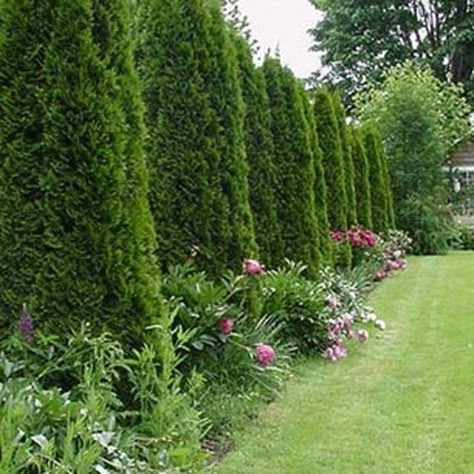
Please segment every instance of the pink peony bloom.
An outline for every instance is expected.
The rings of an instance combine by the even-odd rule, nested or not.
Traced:
[[[327,359],[333,361],[334,363],[337,359],[334,354],[333,348],[332,347],[328,347],[325,351],[324,353],[324,357]]]
[[[274,360],[276,355],[274,350],[271,346],[259,343],[261,344],[257,344],[255,351],[256,356],[256,360],[259,365],[263,367],[269,366]]]
[[[233,330],[234,326],[234,322],[232,319],[228,318],[223,318],[219,320],[219,328],[220,332],[224,335],[229,335]]]
[[[345,233],[341,231],[334,231],[330,232],[330,238],[335,241],[338,242],[339,242],[343,241],[345,237]]]
[[[338,341],[333,347],[333,353],[335,358],[339,360],[344,358],[347,357],[347,350],[343,344],[342,341]]]
[[[246,275],[251,276],[259,276],[264,274],[265,270],[265,266],[259,262],[255,260],[249,259],[245,259],[243,263],[243,270]]]
[[[377,320],[376,322],[375,320],[375,325],[379,330],[384,331],[386,329],[386,325],[385,321],[381,320]]]
[[[374,275],[374,281],[379,282],[383,280],[388,276],[387,272],[383,270],[378,270]]]
[[[340,304],[336,296],[332,295],[329,295],[325,300],[325,302],[328,307],[333,310],[337,309],[340,305]]]
[[[357,337],[359,342],[361,343],[365,343],[369,339],[369,335],[368,331],[364,330],[359,330],[357,333]]]

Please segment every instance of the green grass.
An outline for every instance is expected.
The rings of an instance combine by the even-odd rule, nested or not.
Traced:
[[[281,399],[266,407],[257,423],[239,438],[236,448],[214,472],[221,474],[305,474],[326,473],[330,474],[365,473],[377,474],[406,473],[474,474],[474,253],[452,253],[445,257],[413,258],[408,271],[382,284],[372,295],[371,303],[387,322],[387,331],[381,334],[372,331],[373,337],[367,345],[352,349],[348,360],[335,364],[314,360],[302,365]]]

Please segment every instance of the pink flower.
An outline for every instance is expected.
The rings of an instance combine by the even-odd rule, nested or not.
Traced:
[[[331,309],[334,310],[338,308],[340,304],[336,296],[333,295],[329,295],[325,300],[326,305]]]
[[[345,237],[345,233],[341,231],[334,231],[330,232],[330,238],[335,241],[338,242],[339,242],[343,241]]]
[[[354,317],[352,314],[348,313],[347,313],[342,316],[344,329],[349,330],[351,329],[354,322]]]
[[[331,347],[329,347],[325,350],[324,355],[325,358],[334,362],[338,360],[337,359],[334,354],[333,348]]]
[[[269,366],[274,360],[276,355],[274,350],[271,346],[259,343],[261,344],[257,344],[255,351],[256,356],[256,360],[259,365],[263,367]]]
[[[379,271],[375,273],[374,277],[374,281],[379,282],[386,278],[388,276],[385,270],[380,270]]]
[[[259,276],[264,274],[265,270],[265,266],[259,262],[255,260],[249,259],[245,259],[243,263],[243,271],[249,276]]]
[[[368,331],[364,330],[359,330],[357,333],[357,337],[359,342],[361,343],[365,343],[369,339],[369,335]]]
[[[344,358],[347,357],[347,350],[344,346],[342,342],[343,341],[338,341],[333,347],[333,353],[335,358],[339,360]]]
[[[219,320],[219,328],[220,332],[224,335],[229,335],[233,330],[234,326],[234,322],[232,319],[228,318],[223,318]]]

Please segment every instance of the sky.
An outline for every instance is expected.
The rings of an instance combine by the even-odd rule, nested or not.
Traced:
[[[321,17],[308,0],[240,0],[240,9],[248,18],[254,38],[258,41],[263,54],[270,48],[273,52],[278,45],[282,62],[290,67],[298,77],[305,78],[310,76],[321,65],[317,53],[308,51],[312,44],[312,39],[307,30],[314,26]]]

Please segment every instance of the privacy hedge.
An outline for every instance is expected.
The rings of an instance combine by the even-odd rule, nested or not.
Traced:
[[[309,274],[316,275],[320,262],[318,223],[316,216],[314,189],[315,180],[314,159],[305,118],[303,100],[296,79],[288,68],[283,67],[277,59],[266,57],[263,66],[271,112],[271,127],[274,145],[274,160],[277,172],[277,211],[283,243],[283,254],[274,256],[276,261],[282,262],[284,258],[304,262],[308,267]]]
[[[361,130],[351,127],[350,132],[352,157],[354,166],[354,179],[356,198],[358,223],[368,229],[372,229],[371,193],[370,190],[369,169],[369,165],[366,152],[363,143],[360,131]]]
[[[259,255],[262,261],[268,266],[273,266],[274,261],[273,254],[282,256],[283,252],[280,226],[278,221],[276,196],[277,172],[273,159],[274,149],[271,128],[271,119],[269,102],[263,72],[255,67],[252,57],[252,52],[246,40],[238,34],[234,34],[234,40],[240,67],[240,77],[245,107],[245,132],[247,159],[249,167],[249,183],[250,203],[254,218],[256,238],[259,249]]]
[[[256,254],[252,216],[250,212],[244,130],[244,109],[240,86],[238,64],[234,47],[219,9],[203,0],[146,0],[142,9],[141,28],[143,32],[138,58],[145,87],[145,97],[148,111],[147,116],[150,137],[148,151],[151,174],[151,200],[160,246],[160,259],[164,268],[193,258],[199,267],[205,269],[212,275],[217,275],[228,268],[239,269],[243,259]]]
[[[345,167],[343,153],[335,111],[331,95],[328,90],[321,88],[316,91],[314,95],[314,106],[317,132],[323,156],[323,164],[328,196],[328,214],[331,230],[347,230],[348,226],[348,211],[347,190],[345,178]],[[345,244],[341,244],[338,248],[338,252],[336,256],[336,261],[337,265],[345,267],[350,267],[351,263],[351,251],[349,246]]]
[[[39,2],[32,0],[6,1],[4,17],[5,38],[0,50],[0,303],[2,317],[8,322],[15,320],[22,304],[26,302],[33,313],[36,325],[44,324],[57,331],[85,320],[141,341],[143,328],[156,320],[160,310],[157,267],[154,257],[155,241],[147,199],[147,177],[142,147],[143,137],[142,108],[134,70],[129,29],[129,13],[127,0],[56,2]]]

